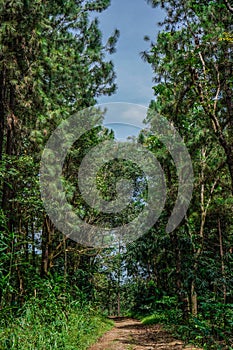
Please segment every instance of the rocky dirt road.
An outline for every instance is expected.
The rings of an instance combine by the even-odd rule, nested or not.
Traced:
[[[168,332],[164,331],[160,325],[148,326],[142,325],[139,321],[131,319],[121,318],[114,319],[115,327],[111,330],[106,333],[96,344],[92,346],[89,350],[179,350],[183,349],[190,350],[203,350],[192,346],[185,346],[182,341],[178,340],[171,336]]]

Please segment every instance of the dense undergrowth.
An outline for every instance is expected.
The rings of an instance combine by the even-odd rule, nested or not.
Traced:
[[[223,304],[212,301],[203,301],[200,305],[199,314],[195,317],[191,316],[184,320],[181,309],[175,297],[165,297],[156,303],[155,311],[151,312],[146,315],[139,314],[135,315],[141,320],[143,324],[163,324],[167,330],[172,331],[173,335],[181,339],[187,344],[194,344],[200,346],[206,350],[210,349],[219,350],[233,350],[233,304]]]
[[[34,298],[25,302],[21,308],[16,308],[2,309],[0,317],[0,350],[8,349],[15,350],[58,350],[85,350],[101,336],[104,332],[112,327],[112,322],[101,315],[97,308],[95,308],[89,303],[79,296],[76,300],[67,294],[62,295],[58,295],[51,290],[50,294],[48,298]]]

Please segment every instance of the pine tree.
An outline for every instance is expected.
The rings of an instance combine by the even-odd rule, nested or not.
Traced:
[[[47,253],[46,243],[50,240],[54,229],[45,214],[40,200],[38,178],[40,155],[43,146],[51,133],[60,122],[72,114],[86,107],[94,105],[97,97],[103,94],[111,95],[117,89],[114,81],[115,75],[112,62],[105,59],[106,54],[114,52],[115,43],[119,34],[117,29],[106,43],[102,43],[102,34],[99,28],[97,19],[90,20],[90,13],[94,11],[102,12],[111,4],[109,0],[83,1],[70,0],[66,1],[29,0],[19,1],[3,0],[0,5],[0,18],[1,22],[0,39],[0,157],[1,164],[0,193],[1,206],[6,225],[1,225],[1,231],[15,234],[13,241],[15,245],[14,253],[24,251],[20,262],[15,254],[15,265],[17,269],[11,270],[11,281],[18,280],[18,285],[14,287],[24,294],[24,277],[21,263],[28,259],[29,245],[26,241],[36,240],[35,233],[42,230],[42,262]],[[35,264],[35,241],[33,241],[34,260]],[[52,229],[50,233],[48,227]]]

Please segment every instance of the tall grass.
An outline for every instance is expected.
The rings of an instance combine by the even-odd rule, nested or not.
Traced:
[[[92,309],[89,305],[82,305],[79,301],[67,302],[59,301],[52,298],[46,301],[35,299],[28,302],[23,306],[19,313],[15,315],[10,309],[7,316],[5,310],[1,310],[4,314],[5,318],[1,317],[0,322],[0,350],[58,350],[85,350],[100,336],[107,330],[112,327],[111,321],[107,320],[100,315],[97,310]]]

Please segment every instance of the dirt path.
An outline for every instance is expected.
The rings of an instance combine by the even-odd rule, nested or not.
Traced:
[[[143,325],[138,321],[130,319],[122,318],[114,319],[115,323],[115,327],[111,330],[106,333],[96,344],[92,346],[89,350],[179,350],[184,349],[203,350],[190,346],[186,346],[180,341],[175,339],[167,332],[163,330],[161,326],[157,325],[151,326],[147,326]]]

